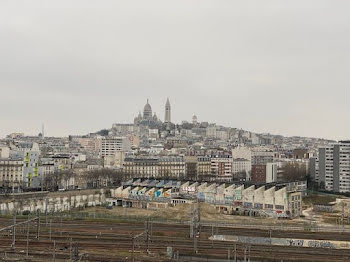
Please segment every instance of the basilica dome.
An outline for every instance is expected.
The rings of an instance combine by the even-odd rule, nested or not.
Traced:
[[[147,102],[145,106],[144,105],[143,117],[144,119],[148,119],[152,118],[152,109],[150,104],[149,103],[148,99],[147,98]]]

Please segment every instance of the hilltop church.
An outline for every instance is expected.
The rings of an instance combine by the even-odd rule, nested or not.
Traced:
[[[143,115],[142,116],[140,111],[138,115],[134,120],[134,124],[139,126],[140,125],[149,126],[147,127],[154,128],[159,128],[163,126],[163,122],[157,117],[156,113],[152,114],[152,108],[150,104],[148,99],[147,98],[147,102],[144,107],[143,111]],[[164,123],[166,124],[171,123],[171,108],[169,99],[167,99],[165,107],[165,114]]]

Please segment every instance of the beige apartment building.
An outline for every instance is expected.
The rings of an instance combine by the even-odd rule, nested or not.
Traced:
[[[158,159],[158,163],[159,167],[158,172],[159,172],[159,176],[164,177],[175,177],[179,178],[180,177],[184,177],[185,173],[185,162],[183,157],[177,156],[168,156],[166,157],[162,157]]]
[[[202,156],[185,156],[185,170],[186,178],[195,179],[200,179],[211,174],[211,161],[210,157]]]
[[[17,187],[23,184],[23,173],[24,161],[20,159],[0,159],[0,186],[5,187]]]
[[[153,177],[158,176],[158,158],[152,157],[126,157],[124,160],[124,172],[131,175],[135,177]]]
[[[168,156],[164,157],[126,157],[124,160],[124,169],[125,173],[130,174],[136,177],[183,177],[185,174],[185,162],[183,157],[175,156]]]

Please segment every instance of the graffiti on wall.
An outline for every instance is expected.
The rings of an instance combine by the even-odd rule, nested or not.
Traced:
[[[255,237],[242,236],[224,235],[215,235],[209,238],[212,240],[229,241],[247,244],[263,245],[267,244],[277,246],[288,246],[299,247],[312,248],[335,249],[350,249],[350,241],[322,240],[300,239],[281,238],[277,238]]]

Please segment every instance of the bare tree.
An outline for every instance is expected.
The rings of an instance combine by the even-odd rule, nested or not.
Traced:
[[[73,185],[70,185],[71,181],[71,179],[75,177],[73,170],[65,170],[67,171],[60,172],[59,175],[59,186],[61,186],[66,189],[71,189],[70,187]]]
[[[98,170],[92,170],[87,172],[86,174],[87,182],[87,186],[90,188],[98,188],[108,186],[114,186],[120,184],[127,176],[125,173],[119,170],[107,169],[100,169]]]
[[[62,185],[65,189],[71,179],[75,175],[73,171],[74,170],[64,170],[62,171],[55,171],[54,173],[45,175],[45,177],[43,181],[43,188],[46,190],[53,191],[57,191]]]
[[[300,180],[306,180],[307,178],[307,170],[306,165],[305,163],[293,162],[289,162],[291,163],[287,163],[282,169],[283,175],[282,180],[283,178],[283,182],[288,182]]]

